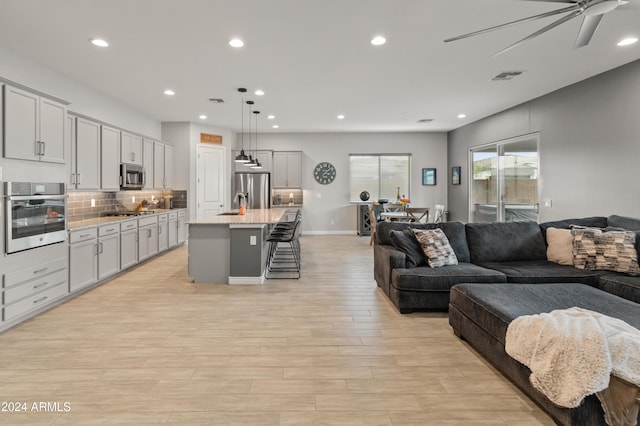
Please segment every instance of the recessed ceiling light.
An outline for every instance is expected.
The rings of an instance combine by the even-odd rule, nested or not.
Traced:
[[[109,45],[109,43],[103,39],[95,38],[91,39],[90,38],[90,42],[95,46],[102,47],[108,47]]]
[[[229,41],[229,45],[233,47],[239,48],[244,46],[244,43],[241,39],[235,38]]]
[[[636,43],[638,40],[638,38],[634,37],[629,37],[623,39],[617,43],[617,46],[627,46]]]
[[[458,114],[457,118],[462,119],[466,118],[466,114],[460,113],[462,114]]]
[[[266,93],[263,90],[259,89],[255,91],[254,94],[258,96],[262,96]]]
[[[279,128],[279,125],[275,124],[272,126],[272,128],[277,129]]]
[[[345,116],[341,114],[337,116],[337,119],[341,120],[345,118]]]
[[[382,45],[386,43],[386,38],[382,36],[376,36],[371,40],[371,44],[377,46],[378,46]]]
[[[172,96],[176,94],[175,93],[173,90],[169,89],[168,89],[163,92],[163,93],[168,96]]]
[[[270,120],[272,120],[276,118],[274,115],[269,115],[267,118]]]
[[[207,116],[203,114],[204,115],[200,115],[199,118],[199,119],[204,120],[208,119],[207,118]]]

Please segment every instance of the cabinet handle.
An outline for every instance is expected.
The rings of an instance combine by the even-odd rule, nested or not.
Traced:
[[[42,146],[41,154],[39,154],[43,156],[45,155],[46,143],[43,141],[41,141],[41,148]]]
[[[148,238],[151,238],[152,236],[152,231],[149,227],[148,232]]]
[[[40,284],[36,285],[33,286],[33,289],[37,289],[45,286],[48,285],[48,281],[46,281]]]
[[[48,269],[46,266],[45,268],[39,269],[34,271],[33,274],[39,274],[44,272],[48,270]]]
[[[44,296],[41,298],[33,301],[33,304],[36,304],[41,302],[47,299],[48,297],[49,296]]]
[[[161,235],[162,233],[162,229],[161,225],[158,225],[158,235]]]
[[[102,254],[103,252],[103,243],[101,242],[100,241],[99,246],[100,247],[99,250],[100,250],[99,253]]]
[[[116,230],[113,228],[109,228],[111,229],[107,229],[106,232],[112,232]]]
[[[76,184],[82,184],[81,174],[79,173],[76,174],[77,180]]]
[[[78,237],[81,238],[85,238],[90,236],[92,234],[82,234]]]

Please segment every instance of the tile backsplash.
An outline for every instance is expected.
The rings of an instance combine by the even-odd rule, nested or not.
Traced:
[[[173,208],[187,208],[187,191],[159,190],[142,190],[140,191],[96,192],[69,192],[67,220],[71,221],[88,219],[119,211],[129,211],[134,210],[144,199],[150,204],[146,207],[151,209],[155,206],[157,208],[167,208],[164,196],[173,197]],[[157,200],[157,204],[153,203]]]

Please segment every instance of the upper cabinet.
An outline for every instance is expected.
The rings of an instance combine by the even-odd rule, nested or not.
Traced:
[[[56,101],[5,84],[4,89],[4,155],[8,158],[59,163],[65,163],[64,147],[66,122],[66,106]]]
[[[100,144],[101,134],[101,124],[79,117],[75,119],[75,141],[72,141],[72,146],[75,146],[75,167],[72,167],[72,184],[76,189],[83,190],[96,190],[100,189],[100,184],[101,148]]]
[[[155,141],[150,139],[144,138],[143,141],[143,151],[142,155],[143,159],[142,163],[145,173],[145,189],[154,188],[154,147]]]
[[[143,165],[143,138],[140,136],[134,135],[123,131],[121,137],[121,162],[130,164]]]
[[[153,187],[157,189],[173,188],[173,146],[159,142],[155,142],[154,147],[153,183]]]
[[[273,153],[273,188],[302,188],[302,151],[291,151],[287,152],[281,151],[277,151]]]
[[[120,188],[120,153],[121,131],[117,129],[102,125],[101,130],[101,189],[118,191]]]

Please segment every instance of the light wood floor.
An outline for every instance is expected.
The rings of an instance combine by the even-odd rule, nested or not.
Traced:
[[[187,248],[181,247],[0,335],[0,402],[26,402],[30,411],[33,402],[69,403],[70,412],[36,413],[0,413],[0,424],[63,424],[306,425],[553,425],[551,420],[479,356],[451,333],[446,314],[399,314],[375,285],[370,239],[353,236],[303,236],[303,274],[300,280],[269,280],[262,286],[234,286],[215,284],[192,284],[187,275]]]

